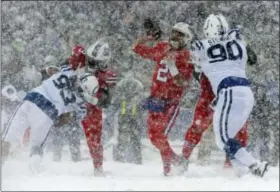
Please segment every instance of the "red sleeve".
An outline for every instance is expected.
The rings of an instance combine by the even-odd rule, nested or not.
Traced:
[[[144,44],[137,44],[133,49],[134,52],[139,55],[145,58],[150,59],[156,61],[159,55],[161,55],[162,51],[161,50],[162,45],[163,47],[163,43],[159,43],[153,47],[150,47]]]
[[[186,81],[189,81],[191,79],[194,68],[192,64],[189,63],[189,56],[190,56],[188,51],[184,52],[183,56],[179,58],[181,60],[178,62],[179,66],[178,64],[178,69],[180,73],[181,74],[182,74],[184,78],[185,76]]]
[[[206,99],[209,103],[210,104],[215,97],[215,95],[212,90],[212,87],[208,79],[203,72],[200,79],[201,95],[203,96],[200,96]]]

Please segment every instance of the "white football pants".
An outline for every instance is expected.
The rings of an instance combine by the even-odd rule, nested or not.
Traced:
[[[222,150],[223,150],[229,139],[233,139],[246,122],[252,110],[254,103],[254,97],[251,88],[246,86],[237,86],[235,87],[230,87],[221,90],[218,96],[218,101],[214,109],[213,124],[216,142],[217,146]],[[234,157],[247,167],[256,162],[256,161],[246,150],[242,147],[235,153]]]
[[[29,101],[25,100],[17,109],[12,116],[9,121],[6,127],[2,134],[2,140],[10,143],[12,148],[19,142],[17,141],[22,141],[25,132],[27,128],[31,128],[30,131],[30,141],[29,148],[36,147],[43,147],[46,141],[48,134],[53,123],[52,119],[33,103]]]

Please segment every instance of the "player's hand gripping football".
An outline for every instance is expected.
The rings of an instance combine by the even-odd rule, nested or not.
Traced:
[[[150,36],[151,37],[155,40],[157,40],[161,37],[162,33],[161,29],[160,28],[158,23],[150,18],[146,18],[145,20],[144,18],[144,22],[143,25],[145,30],[146,36]]]

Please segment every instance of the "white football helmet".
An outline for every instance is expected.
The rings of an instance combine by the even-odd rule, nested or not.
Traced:
[[[88,61],[88,65],[90,68],[103,67],[105,66],[111,57],[111,53],[109,45],[104,38],[102,38],[100,39],[89,47],[86,52]]]
[[[97,78],[93,75],[89,73],[87,73],[79,77],[79,84],[83,92],[81,93],[85,101],[94,105],[96,105],[98,100],[96,97],[94,97],[97,92],[99,88],[99,84]]]
[[[219,14],[218,15],[212,14],[210,14],[205,21],[203,28],[204,34],[206,38],[220,38],[228,33],[229,29],[229,27],[228,23],[223,15]]]
[[[183,38],[183,42],[179,42],[178,40],[174,40],[177,38],[172,37],[172,33],[171,36],[170,43],[171,43],[173,47],[177,48],[187,46],[185,45],[190,44],[194,36],[191,30],[189,25],[188,24],[183,22],[178,22],[180,23],[176,23],[172,28],[172,31],[177,31],[185,35],[181,38]]]

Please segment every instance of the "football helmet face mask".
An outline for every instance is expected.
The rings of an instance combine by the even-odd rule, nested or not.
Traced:
[[[89,57],[87,57],[87,69],[89,72],[93,72],[97,70],[98,69],[106,69],[107,67],[107,62],[101,61],[96,60]]]
[[[223,15],[219,14],[215,15],[216,14],[210,14],[205,21],[203,28],[203,30],[205,37],[210,39],[211,38],[221,38],[228,33],[229,29],[229,27],[228,23]]]
[[[183,22],[178,22],[180,23],[175,24],[172,29],[169,40],[170,44],[176,49],[184,48],[186,46],[191,43],[192,40],[194,36],[191,30],[189,25]]]

